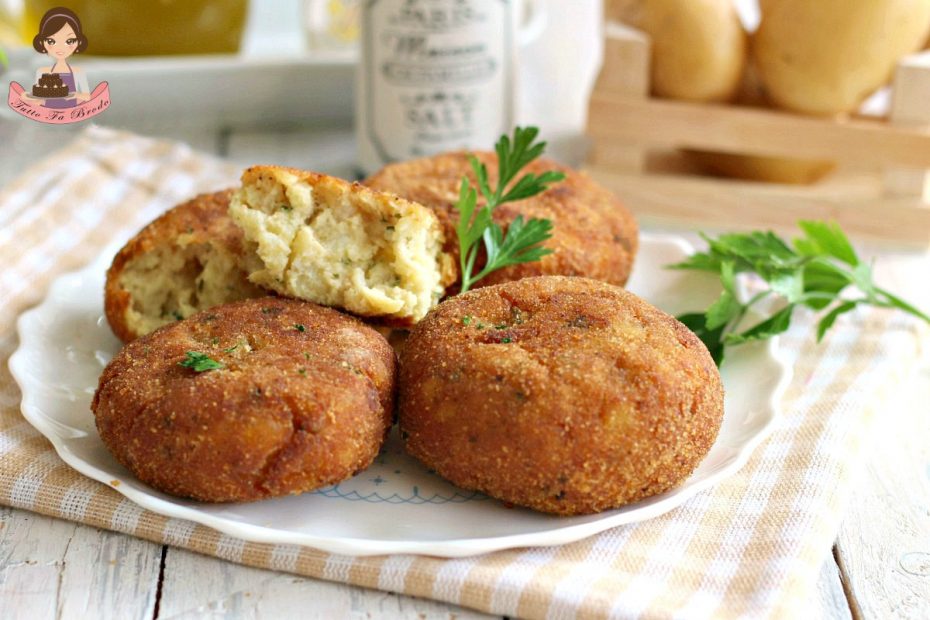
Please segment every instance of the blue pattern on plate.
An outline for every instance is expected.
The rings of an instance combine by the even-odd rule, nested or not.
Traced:
[[[423,505],[428,504],[461,503],[489,498],[480,492],[460,489],[446,481],[404,452],[403,443],[395,427],[390,434],[383,448],[370,467],[349,479],[334,485],[311,492],[329,498],[358,502]]]
[[[412,486],[412,492],[406,496],[402,496],[396,493],[386,496],[374,492],[364,495],[360,494],[357,490],[347,491],[341,489],[341,484],[316,490],[313,493],[332,498],[338,498],[353,501],[365,501],[371,503],[379,503],[384,502],[394,504],[429,504],[460,503],[475,500],[489,499],[484,495],[476,491],[462,492],[457,491],[450,495],[435,493],[428,497],[422,496],[417,486]]]

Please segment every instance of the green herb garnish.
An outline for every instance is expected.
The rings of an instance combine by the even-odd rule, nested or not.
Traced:
[[[501,204],[525,199],[545,191],[550,184],[564,179],[564,174],[558,171],[546,171],[539,175],[528,173],[512,184],[520,170],[539,157],[545,149],[546,142],[534,143],[539,131],[536,127],[516,127],[512,141],[507,135],[502,136],[495,146],[498,158],[498,183],[495,190],[490,187],[486,166],[471,154],[469,161],[478,181],[477,190],[471,186],[467,177],[463,177],[458,201],[453,207],[460,213],[456,228],[460,252],[461,292],[466,292],[478,281],[496,270],[516,264],[536,261],[553,251],[538,245],[551,237],[552,222],[546,219],[532,218],[526,221],[519,215],[511,222],[505,234],[500,226],[492,221],[492,211]],[[475,265],[479,252],[478,240],[483,240],[486,261],[484,267],[475,274]],[[486,204],[476,211],[479,190]]]
[[[293,327],[299,332],[305,332],[306,330],[305,326],[301,324],[294,324]]]
[[[180,366],[193,369],[197,373],[224,368],[224,365],[211,358],[205,354],[193,351],[189,351],[185,354],[187,358],[177,363]]]
[[[872,266],[860,260],[847,237],[835,222],[799,221],[798,225],[803,234],[790,245],[772,232],[731,233],[712,238],[702,234],[709,246],[708,251],[696,253],[684,261],[669,267],[718,273],[724,290],[715,302],[703,313],[690,313],[676,317],[700,337],[719,366],[723,361],[726,347],[769,338],[788,330],[794,309],[802,305],[825,313],[816,327],[818,343],[841,315],[860,305],[899,309],[930,323],[930,316],[872,282]],[[774,293],[785,301],[785,306],[755,325],[738,332],[741,322],[751,307]],[[743,303],[737,298],[735,278],[738,273],[755,273],[769,286]],[[856,296],[840,295],[850,287],[859,292]]]

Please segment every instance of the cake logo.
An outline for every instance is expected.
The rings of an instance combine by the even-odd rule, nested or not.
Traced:
[[[63,7],[57,7],[46,12],[40,22],[38,32],[32,41],[35,51],[49,56],[50,66],[39,68],[29,92],[17,82],[10,83],[8,102],[12,109],[23,116],[39,122],[54,124],[64,124],[78,122],[92,118],[110,106],[110,97],[107,82],[101,82],[91,91],[83,70],[67,62],[70,57],[87,49],[88,41],[82,30],[79,18],[73,11]]]

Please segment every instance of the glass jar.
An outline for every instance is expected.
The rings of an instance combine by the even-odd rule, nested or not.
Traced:
[[[86,53],[93,55],[126,56],[174,54],[205,54],[234,53],[238,51],[246,20],[248,0],[160,0],[156,1],[114,0],[103,2],[91,0],[69,0],[67,7],[78,15],[89,43]],[[38,31],[40,20],[48,10],[62,5],[61,0],[25,0],[20,22],[20,34],[24,42],[30,44]]]

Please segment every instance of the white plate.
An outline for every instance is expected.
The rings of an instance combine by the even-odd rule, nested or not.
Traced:
[[[666,512],[738,470],[767,433],[777,416],[778,401],[790,378],[790,368],[777,357],[775,341],[733,348],[722,371],[726,391],[725,414],[719,437],[704,461],[682,486],[658,496],[608,512],[580,517],[556,517],[521,509],[508,508],[496,500],[452,486],[405,455],[396,437],[391,438],[374,465],[346,482],[313,493],[246,504],[206,504],[169,497],[139,482],[108,453],[98,436],[89,406],[101,370],[120,346],[102,315],[102,291],[105,269],[113,252],[108,252],[86,269],[57,278],[44,302],[19,318],[20,347],[10,359],[10,367],[23,392],[22,410],[27,420],[51,441],[61,458],[78,471],[115,489],[143,507],[166,516],[195,521],[239,538],[259,542],[299,544],[339,554],[365,555],[407,553],[459,557],[508,548],[569,543],[619,525],[648,519]],[[692,251],[688,244],[678,238],[644,236],[630,289],[672,314],[703,308],[717,296],[716,279],[699,273],[663,269],[663,265],[678,261]]]

